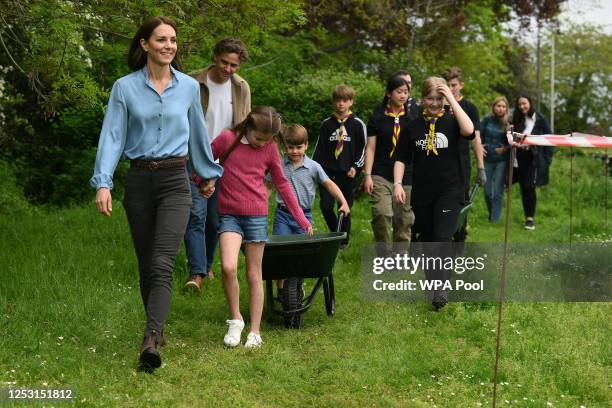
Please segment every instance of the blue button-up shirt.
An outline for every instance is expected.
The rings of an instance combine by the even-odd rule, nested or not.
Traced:
[[[329,179],[322,167],[318,162],[314,161],[305,155],[302,164],[295,168],[289,157],[285,155],[282,160],[282,164],[285,175],[292,186],[301,207],[305,210],[310,210],[315,200],[317,184],[323,184]],[[286,205],[278,193],[276,195],[276,204]],[[271,177],[268,179],[271,181]]]
[[[101,132],[93,176],[90,180],[91,187],[97,188],[113,188],[112,177],[118,162],[122,155],[129,159],[138,159],[149,160],[190,155],[190,161],[197,174],[205,179],[220,177],[223,169],[213,159],[206,125],[200,101],[200,88],[196,80],[176,70],[171,65],[172,79],[160,96],[148,78],[146,65],[142,70],[136,71],[117,80],[112,88]]]

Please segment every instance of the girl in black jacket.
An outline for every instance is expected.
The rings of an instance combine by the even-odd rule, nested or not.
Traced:
[[[549,176],[549,169],[555,148],[551,146],[522,146],[517,152],[517,159],[518,165],[517,176],[520,186],[524,213],[526,218],[525,229],[534,230],[535,226],[534,218],[537,200],[536,187],[548,184]],[[537,135],[550,134],[551,132],[547,119],[540,113],[535,111],[530,96],[520,95],[516,100],[512,123],[516,132],[523,133],[527,135]]]

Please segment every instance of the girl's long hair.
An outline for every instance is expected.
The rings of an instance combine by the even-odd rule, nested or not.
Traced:
[[[131,42],[128,53],[128,66],[133,72],[141,69],[146,65],[147,55],[140,44],[141,39],[148,41],[154,31],[159,25],[164,24],[171,26],[175,31],[178,36],[177,24],[174,21],[167,17],[161,16],[153,16],[144,21],[134,36]],[[180,59],[177,51],[171,65],[178,70],[180,70]]]
[[[382,102],[382,108],[386,108],[389,103],[389,99],[388,94],[392,93],[396,89],[404,85],[408,87],[409,91],[411,90],[411,86],[405,80],[402,76],[402,74],[397,73],[392,77],[391,77],[387,83],[385,95]],[[406,71],[397,71],[400,72],[405,72],[409,75]]]
[[[509,108],[509,103],[506,97],[504,96],[499,96],[494,99],[494,100],[491,106],[491,110],[492,116],[500,125],[502,130],[506,130],[509,120],[508,114]],[[506,107],[506,112],[504,116],[502,117],[497,116],[494,110],[495,105],[500,102],[501,102],[505,103]]]
[[[514,110],[512,118],[512,123],[516,132],[522,132],[525,128],[525,119],[527,114],[530,118],[534,114],[535,110],[531,97],[525,94],[521,94],[516,98],[515,103]],[[528,100],[530,105],[530,108],[526,115],[522,113],[518,107],[518,102],[520,98],[524,98]]]
[[[281,116],[274,107],[268,106],[258,106],[253,109],[242,122],[235,125],[233,129],[238,135],[240,137],[245,136],[248,130],[260,131],[265,134],[271,134],[277,139],[281,128],[282,122]]]

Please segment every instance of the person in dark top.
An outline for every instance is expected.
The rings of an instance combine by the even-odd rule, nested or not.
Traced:
[[[534,218],[537,200],[536,187],[548,184],[549,178],[549,169],[555,149],[554,146],[530,146],[522,145],[517,151],[517,161],[518,165],[517,176],[520,185],[524,214],[526,218],[524,229],[535,230]],[[547,119],[540,113],[535,111],[530,97],[526,95],[520,95],[516,100],[512,121],[514,131],[528,135],[535,135],[550,134],[551,132]]]
[[[353,204],[357,173],[361,170],[364,164],[365,149],[367,132],[365,123],[351,112],[354,98],[354,90],[350,86],[337,85],[332,93],[332,97],[334,109],[334,114],[323,121],[320,126],[319,137],[314,150],[313,159],[321,165],[328,176],[340,189],[350,208]],[[335,231],[338,223],[338,219],[334,207],[337,201],[326,188],[320,188],[320,207],[327,225],[330,231]],[[347,233],[347,238],[340,244],[345,248],[348,244],[351,224],[350,215],[346,213],[341,226],[341,231]]]
[[[403,204],[393,200],[393,155],[398,142],[405,137],[409,119],[406,113],[405,105],[409,94],[409,87],[406,81],[400,77],[392,77],[387,84],[386,93],[389,103],[384,111],[380,110],[375,111],[369,119],[367,127],[368,135],[365,158],[364,173],[364,189],[372,198],[372,226],[375,242],[385,244],[380,246],[386,251],[391,248],[387,245],[393,242],[402,242],[409,243],[411,238],[411,229],[414,222],[414,215],[408,198]],[[400,183],[406,196],[410,198],[411,190],[411,169],[409,166],[402,175]]]
[[[411,96],[412,88],[412,78],[408,71],[404,70],[399,70],[391,77],[400,77],[405,80],[408,86],[408,98],[404,105],[405,110],[407,118],[411,120],[422,114],[422,107],[419,103],[417,99]],[[389,103],[389,99],[386,93],[381,103],[374,108],[374,112],[380,112],[384,113]]]
[[[461,140],[460,145],[460,151],[462,159],[467,170],[464,175],[465,179],[465,201],[469,200],[471,185],[470,186],[471,172],[470,145],[473,150],[477,165],[477,181],[482,187],[486,182],[486,174],[484,168],[484,154],[480,138],[480,121],[478,109],[474,104],[463,96],[462,91],[464,87],[463,72],[457,67],[451,67],[446,70],[442,76],[447,82],[452,94],[474,125],[474,136],[471,140],[465,139]],[[457,243],[462,243],[466,241],[467,237],[467,217],[465,217],[463,224],[453,236],[453,241]],[[463,252],[463,244],[455,245],[456,253],[459,257]],[[448,109],[452,113],[453,109]]]
[[[460,153],[460,144],[464,138],[473,137],[474,127],[470,119],[453,96],[444,78],[430,77],[423,82],[422,93],[424,111],[422,116],[409,122],[406,137],[401,139],[394,157],[394,198],[401,203],[405,203],[407,198],[401,183],[407,165],[413,165],[412,204],[415,215],[415,228],[421,242],[441,244],[441,245],[428,245],[432,256],[439,256],[443,258],[453,254],[447,252],[452,248],[444,243],[450,243],[456,226],[460,209],[464,200],[465,184],[465,165]],[[437,290],[433,292],[432,303],[437,311],[448,302],[448,296],[445,290]],[[449,281],[451,272],[443,268],[439,270],[427,270],[427,280],[436,280]],[[445,99],[453,110],[453,114],[444,109]]]
[[[494,101],[491,108],[491,114],[485,117],[481,124],[481,141],[486,152],[485,163],[486,178],[485,191],[485,199],[489,214],[488,220],[493,223],[499,223],[501,220],[503,205],[504,193],[504,188],[509,157],[509,152],[510,148],[507,139],[506,130],[508,123],[508,110],[509,104],[507,99],[503,96],[497,96]]]

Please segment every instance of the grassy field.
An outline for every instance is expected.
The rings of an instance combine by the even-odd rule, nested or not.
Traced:
[[[76,394],[75,406],[119,406],[218,407],[231,406],[296,407],[306,406],[359,407],[474,407],[491,405],[497,313],[496,303],[455,303],[436,314],[427,303],[365,302],[360,295],[360,246],[372,241],[368,201],[362,198],[354,205],[352,246],[340,253],[335,268],[337,309],[335,317],[327,317],[321,295],[306,316],[303,330],[284,330],[278,320],[264,322],[261,333],[265,343],[260,350],[226,349],[222,343],[228,313],[219,278],[206,282],[201,295],[184,295],[179,290],[187,273],[184,251],[180,252],[174,277],[175,293],[166,331],[169,343],[162,351],[164,365],[151,376],[136,370],[144,319],[138,288],[136,262],[123,209],[117,201],[112,219],[100,217],[92,204],[85,207],[50,211],[0,201],[0,387],[49,388],[72,388]],[[612,365],[610,303],[510,303],[505,306],[498,398],[499,406],[558,407],[609,407],[612,403]],[[558,243],[569,241],[569,159],[566,150],[555,157],[551,186],[540,189],[536,231],[524,231],[520,196],[515,186],[510,229],[511,242]],[[611,241],[612,222],[607,214],[612,199],[605,194],[612,181],[603,177],[600,163],[583,154],[574,161],[573,241]],[[503,238],[503,225],[489,225],[481,196],[471,216],[470,240],[499,243]],[[314,218],[320,232],[325,228],[318,210]],[[246,293],[243,289],[243,314],[248,317]]]

